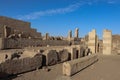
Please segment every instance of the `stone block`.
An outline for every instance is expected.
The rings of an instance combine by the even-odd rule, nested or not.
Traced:
[[[43,52],[43,54],[45,57],[46,65],[49,66],[56,64],[58,61],[57,53],[56,50],[45,50],[47,51]]]
[[[58,52],[58,61],[61,62],[68,61],[69,59],[70,53],[65,49],[61,50]]]
[[[92,53],[96,53],[97,50],[96,47],[98,41],[97,40],[96,30],[91,30],[93,31],[89,32],[88,45],[88,46],[90,49]]]
[[[92,54],[92,55],[81,58],[76,59],[66,62],[63,63],[63,75],[70,76],[71,76],[83,69],[87,67],[93,63],[98,60],[98,59],[96,54]]]
[[[29,71],[33,70],[37,68],[40,68],[42,65],[42,55],[40,54],[36,54],[35,56],[31,58],[29,57],[21,59],[9,60],[11,59],[4,61],[6,62],[1,63],[0,66],[0,73],[5,73],[10,75],[13,74],[17,74]]]
[[[108,30],[104,30],[103,33],[103,54],[108,55],[110,55],[112,51],[112,32]]]
[[[75,47],[66,47],[66,48],[70,54],[71,60],[78,58],[77,57],[77,51]]]

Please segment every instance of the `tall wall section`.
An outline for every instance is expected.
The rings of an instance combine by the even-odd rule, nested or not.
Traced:
[[[104,30],[103,33],[103,54],[108,55],[110,55],[112,52],[112,32],[108,30]]]
[[[96,30],[92,30],[91,32],[89,32],[88,36],[89,34],[88,43],[88,47],[91,49],[92,53],[96,53]]]

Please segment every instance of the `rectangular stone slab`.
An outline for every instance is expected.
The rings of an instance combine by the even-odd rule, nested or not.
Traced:
[[[81,58],[76,59],[66,62],[63,63],[63,75],[70,76],[74,75],[76,73],[85,68],[93,63],[98,60],[97,55],[96,54],[92,54],[92,55]]]

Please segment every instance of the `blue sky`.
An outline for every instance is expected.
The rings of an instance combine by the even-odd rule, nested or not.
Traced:
[[[0,0],[0,15],[2,16],[6,16],[22,20],[30,22],[32,27],[37,29],[39,31],[37,32],[42,32],[43,35],[47,32],[54,36],[67,36],[68,31],[71,30],[73,31],[73,35],[74,35],[74,31],[76,27],[79,28],[79,32],[80,37],[82,37],[86,35],[90,31],[93,29],[96,29],[97,33],[101,39],[102,35],[102,33],[103,29],[107,29],[112,30],[112,33],[115,34],[120,34],[119,30],[120,28],[120,0]]]

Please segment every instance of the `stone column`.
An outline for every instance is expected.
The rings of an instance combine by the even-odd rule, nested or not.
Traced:
[[[108,55],[110,55],[112,51],[112,32],[109,30],[104,30],[103,33],[103,54]]]
[[[49,38],[49,33],[46,33],[45,36],[45,40],[48,40]]]
[[[91,30],[93,31],[89,32],[88,45],[88,46],[92,52],[92,53],[96,53],[96,30]]]
[[[4,25],[4,38],[7,38],[7,27],[8,26]]]
[[[77,27],[75,30],[75,38],[79,38],[79,29]]]
[[[72,37],[72,33],[71,29],[68,33],[68,40],[70,41]]]

